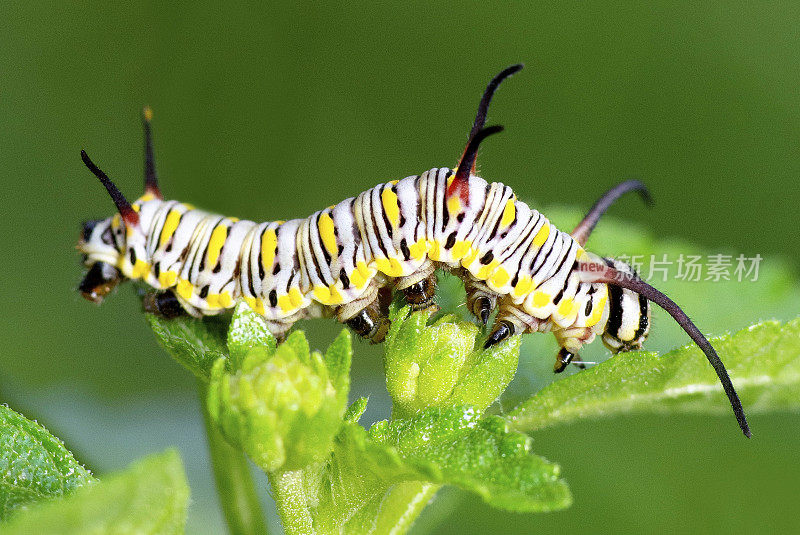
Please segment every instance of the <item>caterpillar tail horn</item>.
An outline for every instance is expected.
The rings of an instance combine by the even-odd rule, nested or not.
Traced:
[[[671,299],[660,291],[640,279],[633,277],[614,268],[594,263],[582,263],[580,267],[581,279],[587,282],[601,282],[625,288],[643,296],[663,309],[676,321],[704,353],[708,361],[714,369],[727,396],[739,425],[745,436],[749,438],[751,433],[741,402],[723,363],[711,344],[681,308]]]

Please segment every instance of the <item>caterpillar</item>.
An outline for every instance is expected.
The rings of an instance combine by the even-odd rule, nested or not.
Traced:
[[[113,217],[84,223],[78,247],[88,270],[78,288],[84,297],[98,304],[123,280],[141,280],[149,288],[142,303],[146,311],[167,317],[187,314],[198,317],[219,314],[243,300],[262,317],[270,331],[280,340],[300,318],[332,316],[366,339],[381,343],[389,328],[388,309],[394,291],[399,291],[413,310],[435,306],[436,269],[447,270],[464,280],[467,308],[485,326],[496,309],[497,314],[484,346],[488,348],[515,334],[551,331],[560,345],[553,371],[562,372],[569,363],[580,364],[579,350],[598,335],[613,353],[641,348],[650,328],[650,301],[670,314],[704,353],[719,378],[743,433],[751,436],[744,411],[724,365],[711,344],[675,302],[640,278],[628,264],[589,253],[584,246],[601,216],[624,193],[635,191],[650,203],[648,189],[635,179],[624,182],[605,193],[570,234],[555,228],[545,216],[518,199],[510,187],[498,182],[490,183],[476,175],[476,158],[481,142],[504,129],[500,126],[485,126],[488,107],[499,84],[522,68],[521,64],[508,67],[491,80],[483,94],[464,150],[455,169],[442,167],[377,186],[303,219],[259,223],[213,214],[184,203],[164,199],[158,183],[152,141],[150,108],[144,108],[144,194],[132,204],[83,150],[82,161],[106,188],[118,211]]]

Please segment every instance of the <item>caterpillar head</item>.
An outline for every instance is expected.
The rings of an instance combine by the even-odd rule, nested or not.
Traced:
[[[102,302],[103,298],[112,291],[123,278],[117,267],[121,252],[115,245],[117,237],[112,227],[112,217],[106,219],[88,221],[84,223],[77,249],[84,255],[84,263],[89,269],[78,287],[83,297],[96,303]]]
[[[84,150],[80,153],[84,163],[106,188],[117,208],[118,214],[105,219],[84,222],[77,248],[84,256],[84,264],[89,269],[78,288],[84,298],[99,304],[121,281],[141,275],[145,250],[145,235],[141,228],[147,227],[140,219],[139,211],[142,201],[155,198],[161,199],[162,195],[159,189],[155,170],[150,123],[153,114],[149,107],[145,107],[142,116],[145,146],[145,196],[131,204],[106,174],[93,163]]]

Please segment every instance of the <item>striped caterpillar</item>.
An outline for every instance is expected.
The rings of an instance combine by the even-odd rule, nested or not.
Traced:
[[[377,186],[301,220],[260,223],[212,214],[180,202],[164,200],[157,182],[148,107],[144,109],[145,155],[145,194],[132,204],[82,150],[83,162],[107,189],[119,212],[112,217],[85,223],[79,245],[89,269],[79,288],[84,297],[98,303],[122,280],[142,280],[150,289],[143,300],[145,310],[168,318],[187,313],[197,317],[222,313],[241,299],[262,316],[270,331],[280,339],[299,318],[333,316],[370,341],[382,342],[389,327],[388,306],[396,289],[414,310],[435,306],[436,269],[449,270],[465,283],[467,307],[484,326],[495,309],[498,313],[485,345],[490,347],[515,334],[551,330],[560,346],[554,370],[560,373],[571,362],[580,365],[579,350],[598,335],[612,352],[638,350],[649,333],[651,301],[667,311],[703,351],[719,377],[744,435],[751,436],[743,410],[726,370],[710,343],[673,300],[640,279],[628,264],[599,257],[583,248],[599,218],[624,192],[637,191],[649,202],[648,190],[638,181],[626,181],[608,191],[569,235],[555,228],[542,214],[518,200],[510,188],[498,182],[489,183],[474,174],[478,147],[485,138],[503,130],[500,126],[484,127],[488,106],[499,83],[523,67],[515,64],[495,76],[485,89],[464,151],[456,169],[438,168]]]

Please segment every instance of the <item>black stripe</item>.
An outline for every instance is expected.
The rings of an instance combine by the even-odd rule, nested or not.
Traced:
[[[609,318],[605,328],[605,332],[615,337],[618,337],[618,331],[621,326],[623,309],[622,308],[622,299],[623,293],[622,288],[614,285],[608,284],[610,312]],[[612,261],[608,259],[603,259],[609,267],[615,267]]]
[[[639,294],[640,316],[639,326],[634,336],[634,340],[638,340],[642,338],[648,327],[649,323],[648,311],[649,307],[647,299],[643,296]]]

